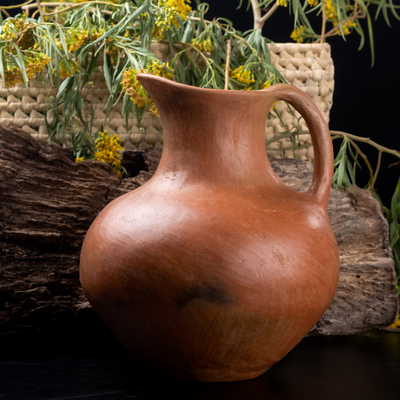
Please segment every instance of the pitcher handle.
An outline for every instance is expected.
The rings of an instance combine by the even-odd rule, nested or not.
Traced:
[[[314,149],[314,170],[312,182],[310,187],[306,193],[315,198],[320,205],[326,208],[327,207],[332,181],[334,166],[334,159],[332,141],[328,126],[320,110],[313,100],[306,94],[295,86],[284,84],[276,84],[264,90],[275,97],[273,101],[282,100],[293,106],[303,117],[309,129],[311,136]]]

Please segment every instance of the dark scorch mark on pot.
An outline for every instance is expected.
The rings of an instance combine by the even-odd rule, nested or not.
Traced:
[[[214,285],[203,285],[199,284],[191,287],[186,290],[181,294],[180,298],[177,299],[177,303],[180,308],[188,307],[188,304],[196,300],[201,300],[210,303],[212,303],[223,306],[227,306],[234,303],[234,298],[224,289],[222,284]]]

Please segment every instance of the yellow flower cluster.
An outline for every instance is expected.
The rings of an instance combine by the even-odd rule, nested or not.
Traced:
[[[298,43],[302,43],[304,39],[304,33],[307,27],[302,25],[300,28],[296,29],[294,29],[290,36],[290,38],[291,38]]]
[[[86,43],[84,42],[89,39],[89,36],[87,31],[83,30],[74,29],[70,29],[66,31],[65,35],[66,39],[66,43],[68,52],[73,52]]]
[[[5,79],[5,83],[8,88],[9,88],[19,83],[23,83],[22,73],[19,67],[18,67],[14,65],[7,65],[4,71]]]
[[[155,23],[157,27],[153,33],[154,38],[159,40],[163,38],[168,30],[173,26],[178,27],[179,23],[178,16],[180,16],[183,20],[187,20],[187,14],[193,10],[190,5],[190,0],[158,0],[158,4],[160,8],[160,10],[156,12],[157,19]]]
[[[71,71],[62,59],[59,64],[59,76],[62,78],[66,78],[72,75]],[[78,72],[78,65],[75,61],[71,60],[69,60],[68,63],[73,72]]]
[[[154,103],[153,104],[148,111],[149,111],[150,114],[160,117],[158,110],[156,107]]]
[[[266,80],[260,87],[259,89],[265,89],[271,86],[271,82],[268,80]]]
[[[167,79],[172,79],[173,75],[169,72],[170,70],[168,63],[155,62],[144,69],[142,68],[138,71],[134,69],[130,68],[125,70],[121,84],[125,90],[129,95],[131,99],[138,108],[142,108],[148,105],[152,105],[153,103],[152,99],[148,97],[145,90],[136,77],[138,73],[146,73],[166,78]],[[154,108],[153,109],[153,113],[157,113]]]
[[[325,1],[326,7],[326,14],[328,19],[332,20],[336,19],[337,21],[337,13],[334,7],[333,8],[332,2],[331,0],[327,0]]]
[[[214,46],[213,46],[210,38],[207,39],[203,41],[198,40],[200,39],[194,38],[196,39],[192,39],[192,43],[197,50],[204,52],[210,52],[210,53],[214,50]]]
[[[86,43],[84,42],[89,39],[89,35],[87,31],[83,30],[75,29],[68,29],[65,33],[65,40],[68,53],[69,52],[73,52]],[[54,38],[54,40],[58,48],[61,49],[63,48],[61,42],[58,38]]]
[[[318,4],[318,0],[307,0],[309,5],[311,6],[309,7],[316,7]]]
[[[25,65],[26,74],[28,79],[28,82],[44,69],[43,68],[50,62],[50,57],[42,53],[30,51],[28,54],[23,56],[23,60]],[[24,83],[22,72],[18,66],[13,63],[6,63],[4,70],[5,79],[5,83],[7,87],[11,87],[19,83]]]
[[[118,152],[118,150],[124,150],[120,143],[120,138],[115,134],[112,138],[106,129],[104,132],[98,132],[99,137],[95,141],[96,145],[95,148],[96,150],[94,154],[95,159],[111,165],[114,169],[120,178],[122,178],[123,172],[120,157],[122,156]]]
[[[34,40],[33,33],[33,24],[27,20],[27,16],[25,13],[17,18],[11,18],[6,20],[1,28],[0,35],[0,41],[5,41],[5,48],[3,61],[5,82],[7,87],[11,87],[19,83],[24,83],[23,76],[19,63],[16,60],[17,53],[12,41],[20,49],[22,56],[22,60],[24,64],[28,82],[40,72],[49,62],[51,58],[37,50],[37,46]]]
[[[159,5],[162,7],[168,8],[174,10],[175,16],[180,15],[180,16],[184,21],[187,17],[187,14],[193,10],[189,4],[192,2],[189,0],[159,0]],[[174,20],[173,22],[175,26],[179,26],[179,22]]]
[[[7,20],[5,21],[1,31],[0,38],[1,41],[12,41],[18,37],[18,35],[14,29],[13,19],[11,20]]]
[[[356,23],[352,21],[348,20],[344,21],[343,22],[343,27],[344,35],[349,35],[351,32],[351,28],[357,25],[356,24]],[[336,35],[341,35],[340,29],[339,28],[336,32]],[[339,26],[338,22],[333,22],[333,23],[335,27],[339,27]]]
[[[271,82],[268,80],[266,80],[260,87],[259,89],[262,90],[262,89],[266,89],[271,86]],[[272,107],[270,108],[275,109],[276,105],[278,101],[275,101],[272,106]]]
[[[326,0],[326,10],[327,18],[332,21],[333,26],[339,28],[339,26],[338,15],[334,7],[333,8],[332,0]],[[351,28],[357,25],[354,21],[347,20],[343,20],[343,27],[344,35],[349,35],[351,32]],[[340,29],[337,29],[336,33],[337,35],[341,35]]]
[[[139,82],[136,77],[137,73],[140,72],[145,72],[145,70],[141,68],[138,72],[136,69],[129,68],[124,71],[123,78],[121,84],[130,98],[138,108],[142,108],[146,105],[146,93],[143,87]],[[147,104],[150,105],[152,100],[148,99]]]
[[[276,4],[280,6],[287,7],[287,0],[277,0]]]
[[[119,58],[123,59],[126,57],[126,53],[122,50],[122,51],[116,46],[112,43],[112,39],[107,39],[107,44],[105,52],[110,58],[111,63],[116,66],[118,59]],[[123,38],[121,41],[124,42]]]
[[[95,40],[96,39],[103,35],[104,31],[104,29],[100,29],[97,31],[92,31],[91,34],[91,38]]]
[[[35,43],[32,28],[34,26],[27,21],[27,16],[24,12],[24,14],[16,19],[12,18],[5,21],[0,35],[0,41],[14,41],[18,46],[21,50],[25,50],[29,49],[33,47]]]
[[[255,82],[255,80],[253,74],[248,70],[242,66],[240,66],[234,70],[230,72],[230,77],[237,80],[238,81],[244,83],[248,85]]]

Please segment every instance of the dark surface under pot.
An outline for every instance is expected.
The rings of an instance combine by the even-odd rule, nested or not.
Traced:
[[[264,375],[256,379],[241,382],[210,384],[187,382],[168,378],[135,361],[101,323],[93,332],[80,336],[78,332],[48,337],[41,336],[2,340],[0,347],[0,400],[55,400],[78,399],[103,400],[137,399],[148,400],[204,400],[248,400],[270,399],[289,400],[317,399],[330,400],[379,400],[400,400],[400,334],[377,332],[344,337],[305,338],[298,346]]]

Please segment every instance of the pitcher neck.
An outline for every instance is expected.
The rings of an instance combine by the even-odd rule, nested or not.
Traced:
[[[179,118],[175,115],[171,116],[173,127],[168,123],[164,130],[164,145],[162,159],[159,168],[161,174],[174,174],[178,177],[195,182],[205,182],[223,184],[250,184],[263,181],[270,167],[266,153],[264,141],[264,125],[256,120],[249,119],[249,115],[245,113],[230,113],[222,109],[214,115],[210,114],[205,116],[200,111],[189,118]],[[184,110],[180,109],[180,114]]]
[[[163,123],[164,141],[163,155],[156,175],[173,175],[176,179],[223,184],[261,184],[270,177],[271,171],[266,153],[264,139],[265,122],[272,102],[265,92],[228,91],[204,89],[179,84],[156,77],[138,74],[139,79],[154,101],[159,111]]]

